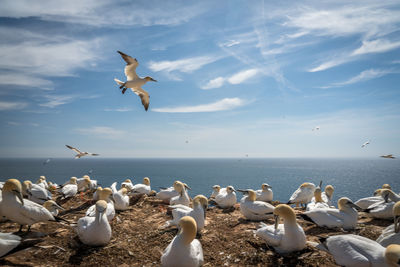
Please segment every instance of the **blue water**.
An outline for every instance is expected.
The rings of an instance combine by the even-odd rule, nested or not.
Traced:
[[[115,181],[121,182],[127,178],[131,178],[134,183],[141,183],[143,177],[148,176],[151,180],[151,187],[158,192],[160,186],[169,186],[178,179],[187,183],[193,189],[189,192],[192,197],[200,193],[209,196],[213,185],[218,184],[222,186],[232,185],[237,189],[244,189],[248,188],[259,189],[261,184],[265,182],[273,187],[274,199],[281,201],[287,201],[291,194],[303,182],[312,182],[316,184],[323,179],[323,187],[328,184],[334,185],[335,189],[334,197],[335,201],[342,196],[346,196],[354,200],[371,195],[375,189],[381,187],[383,183],[389,183],[396,193],[400,191],[400,160],[394,159],[274,159],[137,159],[111,159],[83,158],[78,160],[70,159],[53,159],[47,164],[42,163],[47,159],[0,159],[0,181],[13,178],[36,181],[40,175],[45,175],[48,180],[58,183],[63,183],[72,176],[81,177],[91,171],[90,177],[99,181],[102,186],[108,186]]]

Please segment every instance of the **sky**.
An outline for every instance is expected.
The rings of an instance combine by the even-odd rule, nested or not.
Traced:
[[[385,154],[400,155],[400,1],[315,1],[165,1],[63,0],[57,1],[3,0],[0,10],[0,157],[73,157],[74,153],[66,148],[66,144],[94,153],[99,153],[101,157],[167,158],[206,157],[263,157],[270,158],[303,157],[378,157]],[[125,63],[117,52],[118,50],[138,59],[139,65],[136,70],[140,77],[150,76],[158,82],[149,82],[142,87],[150,94],[149,111],[145,111],[138,97],[130,90],[123,95],[113,78],[125,80],[124,70]],[[361,147],[368,140],[370,145]]]

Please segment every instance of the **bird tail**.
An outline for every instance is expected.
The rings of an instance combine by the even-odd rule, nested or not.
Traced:
[[[303,213],[299,213],[301,214],[298,214],[303,220],[308,221],[314,223],[315,223],[310,217]]]
[[[115,78],[114,77],[114,81],[119,85],[121,85],[125,83],[121,81]]]

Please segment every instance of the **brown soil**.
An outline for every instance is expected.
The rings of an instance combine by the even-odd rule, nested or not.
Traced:
[[[111,224],[113,236],[109,244],[103,247],[92,247],[82,244],[77,237],[74,226],[64,222],[35,223],[28,234],[21,234],[25,239],[38,239],[36,245],[29,244],[21,250],[12,253],[0,259],[0,266],[92,266],[96,265],[105,266],[159,266],[161,254],[178,231],[174,229],[161,229],[165,222],[170,219],[165,205],[153,197],[142,197],[132,200],[132,205],[129,210],[117,213]],[[203,246],[205,266],[337,266],[330,255],[309,245],[304,250],[283,256],[278,254],[260,239],[254,236],[253,230],[257,229],[258,223],[245,220],[241,214],[238,205],[228,212],[212,206],[207,212],[207,224],[198,238]],[[318,237],[348,233],[353,233],[373,239],[377,238],[381,232],[392,221],[372,220],[361,214],[357,229],[349,232],[322,228],[308,222],[298,219],[306,234],[309,241],[318,242]],[[61,217],[73,223],[83,216],[86,208],[90,205],[89,195],[76,197],[63,203],[62,207],[70,209]],[[17,232],[19,227],[16,223],[6,222],[0,224],[0,232]],[[273,224],[273,220],[265,220],[266,224]]]

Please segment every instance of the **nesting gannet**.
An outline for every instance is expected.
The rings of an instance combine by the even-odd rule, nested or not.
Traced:
[[[1,203],[3,216],[7,217],[8,219],[21,225],[20,230],[22,229],[23,225],[28,225],[28,232],[30,229],[31,225],[38,222],[53,221],[55,220],[53,216],[47,209],[40,205],[36,203],[29,200],[23,199],[22,194],[22,188],[21,184],[18,180],[14,179],[10,179],[6,181],[6,182],[2,190],[2,201]]]
[[[132,190],[134,186],[131,180],[132,179],[126,179],[125,181],[121,183],[121,188],[125,187],[126,189],[127,187],[128,191],[132,191]]]
[[[131,191],[130,195],[134,195],[133,196],[137,195],[144,194],[148,195],[151,191],[150,180],[148,177],[144,177],[146,178],[143,178],[143,182],[142,184],[138,184],[134,185]]]
[[[48,189],[48,184],[46,180],[46,177],[44,176],[40,176],[40,177],[36,183],[36,184],[45,189]]]
[[[182,182],[176,181],[175,181],[173,186],[175,190],[176,191],[180,194],[179,195],[171,198],[170,201],[170,205],[183,204],[181,205],[189,206],[190,202],[190,199],[185,186]]]
[[[106,214],[108,221],[111,221],[115,216],[115,210],[114,203],[111,199],[110,197],[111,197],[113,193],[111,188],[103,188],[99,193],[99,200],[102,200],[106,202],[107,203],[107,207]],[[91,206],[90,206],[86,212],[86,216],[93,217],[97,216],[96,215],[96,204]]]
[[[224,209],[233,207],[236,203],[237,202],[236,193],[235,194],[236,191],[233,186],[227,186],[226,188],[222,188],[219,193],[215,197],[215,201],[219,207]]]
[[[367,141],[361,145],[362,148],[368,146],[366,145],[370,144],[370,141],[369,140]]]
[[[285,253],[302,250],[306,245],[306,237],[304,231],[301,226],[297,225],[296,216],[293,210],[290,206],[284,204],[280,204],[275,208],[273,212],[275,219],[275,224],[274,226],[261,223],[262,228],[260,228],[256,231],[256,235],[263,239],[268,245],[273,246],[275,250],[279,253]],[[284,219],[283,220],[283,224],[279,224],[280,218]]]
[[[170,186],[172,187],[164,188],[159,188],[161,189],[156,195],[157,198],[162,200],[163,202],[168,203],[170,202],[170,199],[179,195],[179,192],[175,190],[174,186]],[[189,189],[191,189],[184,183],[183,183],[186,188]],[[176,181],[173,183],[179,182],[181,181]]]
[[[173,205],[169,207],[172,208],[172,212],[173,220],[167,222],[167,225],[178,225],[181,218],[185,216],[190,216],[194,218],[196,222],[197,226],[197,231],[199,232],[204,228],[205,222],[205,213],[208,205],[208,201],[206,197],[203,195],[197,195],[197,196],[193,198],[193,208],[188,207],[184,205]]]
[[[275,207],[268,203],[261,201],[256,201],[256,192],[250,189],[246,189],[248,190],[237,190],[240,192],[248,194],[242,198],[240,202],[240,211],[242,215],[246,217],[246,219],[254,221],[258,221],[266,219],[271,217]]]
[[[400,244],[400,201],[393,206],[393,211],[394,223],[383,230],[381,235],[375,240],[383,246],[386,247],[391,244]]]
[[[39,204],[43,204],[45,201],[50,200],[52,199],[52,195],[49,191],[42,187],[37,184],[32,184],[32,182],[28,180],[27,180],[22,183],[22,188],[24,193],[25,191],[28,196],[28,199]]]
[[[382,190],[384,189],[378,189],[376,190],[375,191],[373,195],[375,195],[374,196],[362,198],[356,201],[355,204],[361,208],[364,209],[366,209],[373,204],[383,201],[383,199],[381,196]]]
[[[317,247],[330,253],[334,258],[338,265],[351,267],[356,266],[364,266],[379,267],[386,266],[384,267],[398,266],[400,258],[400,245],[390,245],[386,248],[382,246],[377,242],[367,238],[352,234],[345,235],[341,235],[331,236],[327,238],[319,245]]]
[[[103,188],[99,186],[95,189],[97,190],[93,193],[92,199],[96,201],[99,200],[99,194],[103,189]]]
[[[104,216],[106,212],[108,207],[107,202],[103,200],[98,200],[95,205],[95,217],[90,217],[86,216],[78,220],[77,225],[77,231],[79,238],[84,244],[88,245],[97,246],[106,245],[110,241],[112,233],[111,228],[108,221],[106,216]]]
[[[356,209],[361,209],[356,205],[348,198],[343,197],[338,200],[338,209],[330,208],[321,208],[307,211],[300,215],[303,219],[309,220],[313,222],[319,226],[331,228],[337,227],[342,228],[346,230],[355,228],[357,223],[358,214]]]
[[[84,175],[83,177],[77,179],[78,192],[80,192],[85,191],[89,189],[93,189],[97,187],[97,182],[96,180],[92,187],[92,181],[88,175]]]
[[[388,198],[392,201],[396,202],[400,201],[400,195],[399,195],[395,193],[389,188],[387,189],[386,189],[388,193]]]
[[[0,233],[0,257],[1,257],[5,255],[16,247],[21,243],[21,237],[13,234],[11,233]]]
[[[383,189],[381,195],[383,199],[381,202],[378,202],[373,204],[366,209],[364,211],[368,213],[371,217],[382,219],[391,219],[393,216],[393,207],[395,203],[396,202],[391,202],[390,195],[390,191],[392,190],[387,189]]]
[[[261,190],[257,190],[255,191],[257,196],[256,195],[256,200],[262,201],[269,202],[273,200],[273,194],[272,187],[266,183],[264,183],[261,185],[262,189]]]
[[[306,210],[309,211],[314,209],[323,208],[330,208],[330,206],[322,199],[322,195],[320,187],[317,187],[314,192],[314,196],[311,202],[307,204]]]
[[[66,210],[63,207],[59,206],[56,202],[52,200],[47,200],[43,205],[53,216],[57,216],[59,212],[58,210]]]
[[[180,231],[178,233],[164,251],[161,257],[161,267],[197,267],[203,265],[203,252],[201,244],[196,238],[195,240],[197,229],[196,222],[191,216],[186,216],[181,218],[179,222]]]
[[[63,196],[63,198],[67,198],[75,196],[77,193],[78,192],[77,179],[76,177],[71,177],[68,183],[64,185],[61,189],[61,192]]]
[[[211,195],[210,194],[210,199],[216,198],[214,197],[217,195],[218,195],[221,189],[222,188],[218,185],[214,185],[212,188],[213,188],[213,191]]]
[[[334,205],[332,201],[332,199],[334,191],[334,187],[332,185],[328,185],[326,186],[325,187],[324,192],[322,192],[321,196],[323,201],[329,205],[331,207],[335,206]]]
[[[383,155],[379,157],[386,158],[394,159],[397,157],[395,157],[391,154],[387,154],[389,155]]]
[[[136,69],[139,64],[136,58],[133,58],[119,51],[117,51],[122,57],[127,64],[124,70],[127,81],[123,82],[115,78],[115,82],[119,85],[123,95],[128,87],[137,95],[141,98],[142,104],[147,112],[149,103],[149,94],[144,90],[140,87],[149,81],[158,82],[152,78],[148,76],[144,78],[140,78],[136,73]]]
[[[129,208],[129,203],[130,199],[128,195],[128,191],[127,187],[123,187],[119,190],[117,190],[116,186],[117,182],[114,182],[111,186],[112,191],[113,195],[114,203],[115,210],[125,210]]]
[[[286,204],[296,204],[297,207],[299,204],[304,205],[311,201],[312,198],[314,194],[315,188],[316,188],[314,184],[312,183],[303,183],[292,195],[289,200]]]
[[[78,149],[68,145],[66,145],[66,147],[72,150],[78,154],[75,155],[75,159],[78,159],[84,156],[99,156],[99,154],[91,153],[87,152],[83,152]]]

